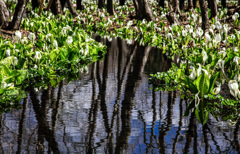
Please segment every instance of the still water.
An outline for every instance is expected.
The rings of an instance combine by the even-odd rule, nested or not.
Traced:
[[[238,153],[240,146],[240,135],[239,122],[234,126],[230,126],[227,122],[217,121],[212,116],[204,127],[198,122],[193,114],[188,117],[183,116],[186,106],[186,102],[180,99],[178,92],[155,92],[148,83],[149,74],[167,70],[171,66],[171,61],[157,49],[135,45],[127,45],[125,41],[114,39],[110,42],[105,39],[96,38],[108,46],[107,53],[104,59],[89,66],[87,74],[82,74],[78,81],[73,81],[69,84],[65,81],[60,84],[58,88],[51,88],[37,92],[31,91],[26,99],[23,100],[21,110],[13,110],[0,116],[0,153],[122,153],[126,154],[135,153],[223,153]]]

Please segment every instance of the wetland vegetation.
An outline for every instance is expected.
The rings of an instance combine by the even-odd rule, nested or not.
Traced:
[[[194,115],[204,127],[212,117],[220,121],[227,121],[230,126],[239,125],[240,113],[240,72],[239,68],[240,52],[240,22],[239,18],[240,8],[239,1],[195,0],[120,0],[93,0],[89,1],[83,0],[48,0],[29,1],[25,0],[11,1],[0,0],[0,84],[0,113],[8,112],[13,108],[21,108],[21,103],[34,93],[57,87],[64,82],[68,83],[80,79],[83,72],[88,73],[89,66],[96,65],[99,60],[105,62],[110,50],[106,47],[116,38],[125,41],[131,50],[126,63],[126,68],[122,73],[122,80],[119,79],[120,91],[128,71],[134,73],[127,76],[133,80],[126,83],[126,90],[130,90],[129,96],[120,103],[129,110],[133,107],[127,105],[127,100],[135,97],[134,83],[140,78],[146,65],[146,61],[151,47],[155,48],[167,61],[168,65],[159,64],[162,69],[155,69],[161,71],[150,71],[148,83],[153,91],[178,93],[180,100],[185,102],[187,107],[183,110],[185,116]],[[102,79],[96,76],[96,80],[104,82],[99,85],[101,91],[106,91],[104,71],[108,71],[104,66]],[[133,57],[140,60],[139,67],[129,67]],[[92,38],[96,35],[107,41],[105,45],[97,39]],[[129,119],[128,113],[122,113],[123,118]],[[100,68],[95,68],[91,70],[98,72]],[[106,94],[102,93],[103,102]],[[157,67],[153,64],[147,67]],[[141,51],[141,46],[146,49]]]

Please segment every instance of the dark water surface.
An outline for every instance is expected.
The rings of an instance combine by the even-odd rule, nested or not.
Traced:
[[[170,61],[159,51],[153,48],[134,45],[129,46],[123,41],[114,38],[111,42],[103,40],[108,47],[108,51],[104,59],[89,66],[88,73],[81,76],[78,81],[74,81],[69,84],[62,82],[58,88],[51,88],[47,90],[42,90],[38,93],[34,92],[30,92],[28,98],[23,101],[23,109],[17,111],[13,110],[7,114],[3,114],[0,118],[0,153],[122,153],[126,154],[133,153],[214,153],[239,153],[240,135],[239,122],[236,126],[231,126],[226,122],[217,122],[212,116],[204,127],[195,119],[194,114],[188,117],[184,117],[183,114],[186,108],[186,102],[180,99],[178,92],[154,92],[148,82],[149,74],[167,70],[170,65]]]

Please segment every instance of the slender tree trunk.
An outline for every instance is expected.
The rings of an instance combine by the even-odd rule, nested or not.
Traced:
[[[211,10],[211,18],[215,18],[217,15],[217,4],[216,0],[208,0],[209,4],[208,2],[209,7]]]
[[[226,8],[227,6],[226,0],[221,0],[221,4],[223,8]]]
[[[100,8],[100,9],[104,7],[105,5],[105,0],[98,0],[98,8]]]
[[[184,6],[184,1],[186,0],[180,0],[179,2],[179,6],[180,10],[184,10],[185,4]]]
[[[76,1],[77,3],[77,10],[82,10],[83,9],[82,6],[82,0],[78,0]]]
[[[78,14],[74,7],[73,8],[73,4],[71,0],[67,0],[68,7],[71,13],[74,17],[78,16]]]
[[[188,10],[192,10],[193,8],[193,1],[192,0],[188,0]]]
[[[173,11],[173,7],[172,0],[168,0],[168,5],[170,13],[171,12]]]
[[[107,0],[107,10],[110,15],[113,15],[114,14],[113,1],[114,0]]]
[[[6,28],[8,26],[9,14],[9,13],[6,6],[5,2],[2,0],[0,0],[0,28],[3,27],[1,28]]]
[[[164,7],[164,0],[158,0],[159,7],[165,8]]]
[[[18,0],[17,6],[16,6],[14,14],[13,19],[8,28],[8,29],[12,29],[15,30],[19,29],[22,19],[23,14],[25,10],[27,0]]]
[[[193,7],[196,8],[197,4],[197,0],[193,0]]]
[[[133,0],[136,12],[136,15],[138,19],[143,20],[141,19],[146,19],[148,21],[153,21],[154,19],[153,13],[152,12],[148,4],[148,1],[146,0]]]
[[[67,0],[60,0],[62,10],[62,12],[67,2]]]
[[[180,13],[179,7],[179,3],[178,0],[172,0],[173,10],[175,13]]]
[[[169,3],[169,12],[166,16],[168,20],[171,25],[175,23],[179,24],[179,22],[177,18],[176,19],[176,15],[177,13],[181,14],[180,13],[179,7],[178,0],[170,0],[168,1]]]
[[[52,0],[52,2],[51,7],[50,7],[52,12],[54,15],[61,14],[62,14],[62,7],[60,1],[61,0]]]
[[[36,10],[34,9],[39,7],[41,2],[39,1],[41,0],[32,0],[32,10]]]
[[[205,0],[199,0],[201,10],[202,14],[202,28],[204,32],[209,28],[209,22],[208,15],[207,6]]]
[[[120,0],[120,4],[121,6],[125,4],[125,0]]]

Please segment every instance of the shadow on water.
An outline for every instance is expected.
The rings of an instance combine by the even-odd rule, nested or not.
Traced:
[[[29,94],[28,98],[24,99],[22,103],[22,109],[17,111],[13,110],[0,116],[0,153],[107,153],[116,153],[118,154],[129,153],[236,153],[240,150],[239,135],[239,122],[234,126],[229,126],[226,122],[218,121],[211,117],[206,125],[202,126],[196,119],[194,113],[187,117],[183,117],[186,106],[186,100],[180,98],[178,92],[155,92],[148,84],[149,74],[168,70],[171,64],[170,60],[158,50],[150,47],[144,47],[137,44],[127,45],[125,41],[118,39],[113,39],[110,43],[107,39],[102,39],[96,36],[96,40],[104,42],[108,47],[105,57],[102,61],[96,62],[89,66],[88,74],[81,74],[79,80],[66,84],[63,80],[57,88],[50,88],[37,93],[32,89]]]

